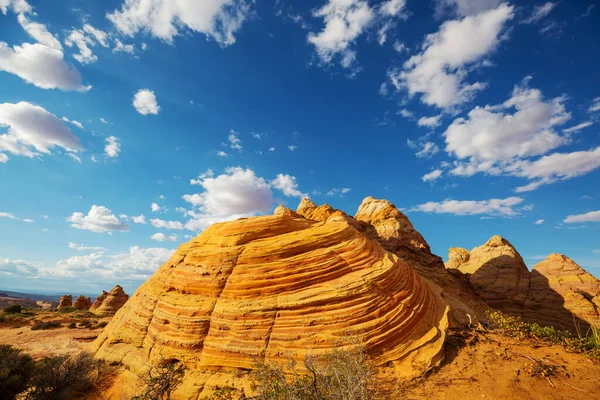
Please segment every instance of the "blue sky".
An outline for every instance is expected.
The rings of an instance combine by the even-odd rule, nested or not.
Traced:
[[[66,1],[0,0],[0,288],[94,293],[121,283],[131,293],[182,243],[217,221],[271,212],[280,202],[294,209],[303,195],[353,214],[364,197],[386,198],[403,209],[437,254],[445,257],[450,246],[473,248],[498,233],[514,243],[530,268],[550,253],[562,252],[599,277],[600,273],[600,54],[600,8],[593,0],[563,2],[479,0],[321,0],[317,1],[155,0],[151,10],[143,0]]]

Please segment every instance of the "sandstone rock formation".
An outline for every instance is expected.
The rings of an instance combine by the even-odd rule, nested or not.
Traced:
[[[113,316],[127,301],[129,297],[120,285],[116,285],[108,294],[105,290],[100,296],[98,296],[89,310],[99,316]]]
[[[450,268],[454,267],[466,275],[477,293],[483,298],[488,305],[514,315],[522,313],[529,286],[529,272],[522,258],[512,244],[500,236],[494,236],[483,245],[468,252],[464,249],[450,249],[449,254],[449,262],[446,266]],[[457,262],[464,259],[462,263]]]
[[[62,296],[61,296],[59,304],[57,308],[57,310],[61,310],[66,309],[72,307],[72,295],[64,295]]]
[[[528,297],[525,303],[524,318],[546,325],[552,325],[566,329],[579,330],[582,334],[586,334],[590,324],[600,325],[600,281],[586,271],[568,257],[560,254],[552,254],[535,266],[531,273],[531,283]]]
[[[245,385],[240,369],[252,369],[257,358],[284,362],[290,357],[300,362],[308,351],[317,356],[338,346],[342,337],[353,331],[360,332],[368,352],[378,366],[392,368],[397,375],[410,376],[436,364],[441,359],[448,320],[448,308],[438,288],[422,279],[409,265],[352,226],[352,218],[327,207],[314,207],[304,200],[298,214],[280,206],[272,216],[256,217],[212,225],[197,237],[185,244],[146,282],[116,314],[91,347],[99,358],[122,362],[135,373],[161,357],[181,360],[189,370],[181,390],[189,399],[208,394],[217,385],[234,385],[239,388]],[[312,219],[301,217],[300,213],[307,213]]]
[[[92,303],[90,297],[85,297],[81,294],[75,301],[73,304],[73,307],[80,310],[89,310],[89,309],[92,305]]]

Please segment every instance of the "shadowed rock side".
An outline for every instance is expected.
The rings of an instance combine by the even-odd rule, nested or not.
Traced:
[[[460,260],[465,260],[456,267],[459,271],[469,277],[469,281],[476,291],[485,301],[490,306],[512,314],[520,315],[529,289],[529,272],[521,256],[509,241],[499,236],[493,236],[484,245],[475,248],[467,254],[465,249],[451,249],[447,266],[449,268]]]
[[[600,322],[600,281],[582,268],[568,257],[560,254],[552,254],[535,266],[531,273],[531,283],[529,295],[525,304],[524,318],[531,320],[538,321],[543,324],[557,326],[572,330],[574,324],[575,328],[585,335],[590,323],[598,326]]]
[[[331,350],[350,332],[359,332],[376,365],[393,367],[398,376],[411,376],[436,364],[442,356],[448,309],[438,289],[422,280],[409,266],[342,220],[314,222],[280,206],[273,216],[257,217],[212,225],[200,235],[182,246],[130,299],[91,346],[97,357],[125,363],[133,372],[142,370],[161,356],[183,361],[189,370],[180,392],[188,396],[209,394],[216,385],[233,385],[243,387],[248,384],[240,371],[252,369],[257,358],[285,362],[290,356],[301,363],[306,351],[318,355]]]
[[[451,312],[451,325],[465,325],[481,316],[488,307],[478,296],[474,294],[465,278],[461,276],[456,277],[446,270],[442,259],[431,253],[430,247],[422,236],[413,226],[406,216],[388,201],[367,197],[362,202],[354,218],[327,205],[318,206],[308,199],[303,199],[298,208],[297,213],[315,221],[342,220],[346,221],[372,240],[379,242],[384,249],[395,254],[420,274],[419,275],[443,289],[445,299],[449,303]]]
[[[124,291],[122,287],[117,285],[108,293],[105,291],[99,296],[91,307],[90,311],[99,316],[113,316],[127,301],[129,297]]]
[[[60,297],[59,305],[57,306],[57,310],[61,310],[72,307],[72,295],[64,295]]]
[[[75,301],[72,306],[77,309],[82,310],[89,310],[92,305],[92,303],[90,297],[85,297],[81,294]]]

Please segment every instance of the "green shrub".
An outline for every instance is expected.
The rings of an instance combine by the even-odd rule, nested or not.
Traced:
[[[77,326],[75,322],[70,322],[72,323],[68,324],[67,328],[72,329],[76,329]]]
[[[35,364],[29,355],[23,353],[19,350],[9,345],[0,345],[0,398],[8,400],[15,399],[18,394],[26,390],[29,381],[34,372]]]
[[[31,330],[44,330],[56,328],[61,326],[62,324],[58,321],[39,321],[34,323],[34,324],[31,328]]]
[[[31,381],[31,387],[26,396],[26,400],[65,400],[77,398],[96,389],[106,376],[108,370],[106,364],[102,361],[94,359],[90,353],[83,352],[73,356],[54,356],[45,358],[39,361],[36,366],[36,372]]]
[[[79,322],[78,326],[86,328],[89,328],[91,326],[92,322],[89,320],[86,320]]]
[[[23,308],[22,306],[18,304],[14,304],[3,309],[4,313],[11,314],[17,314],[22,312]]]

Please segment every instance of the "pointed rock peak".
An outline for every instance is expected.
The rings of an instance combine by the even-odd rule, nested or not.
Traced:
[[[317,208],[318,206],[311,200],[307,197],[306,197],[301,200],[301,201],[296,211],[296,212],[301,214],[304,211],[311,209]]]
[[[495,247],[508,246],[514,249],[514,246],[507,240],[501,236],[497,235],[495,235],[487,241],[484,245],[484,247]]]
[[[292,210],[282,205],[280,205],[275,209],[274,214],[276,216],[282,216],[280,217],[286,216],[294,218],[300,217],[300,215]]]
[[[109,294],[114,295],[124,294],[125,293],[123,288],[119,285],[116,285],[110,292]]]
[[[552,253],[545,259],[546,261],[565,262],[569,262],[574,263],[574,261],[567,256],[562,254],[556,253]]]
[[[448,260],[445,264],[446,268],[450,269],[454,269],[459,268],[463,264],[469,261],[470,257],[470,253],[467,249],[463,248],[455,247],[451,247],[448,252]]]
[[[365,198],[359,207],[355,215],[356,220],[367,222],[391,218],[400,218],[408,221],[408,218],[403,214],[390,202],[384,199],[378,199],[370,196]]]
[[[554,253],[549,255],[546,259],[535,265],[533,269],[543,275],[561,275],[572,274],[579,275],[584,274],[592,276],[592,275],[567,256],[562,254]]]

